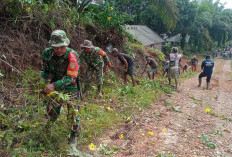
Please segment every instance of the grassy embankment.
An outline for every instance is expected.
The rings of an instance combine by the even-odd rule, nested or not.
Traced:
[[[1,126],[0,136],[1,140],[0,144],[4,150],[0,150],[10,156],[16,155],[29,156],[43,156],[66,155],[67,153],[67,140],[69,133],[67,128],[66,119],[67,110],[65,104],[62,113],[56,122],[52,124],[48,123],[46,116],[46,106],[44,105],[45,99],[53,99],[56,103],[64,104],[73,100],[67,97],[67,95],[59,93],[52,98],[42,95],[41,91],[44,85],[37,74],[37,72],[33,70],[28,70],[22,78],[22,76],[15,79],[15,83],[23,85],[15,90],[18,92],[17,98],[14,94],[14,102],[7,104],[1,104],[0,108],[1,108],[0,114],[1,118],[0,122]],[[78,142],[78,146],[85,147],[107,130],[112,129],[121,123],[128,120],[133,119],[133,115],[138,114],[143,110],[148,109],[162,94],[167,93],[171,94],[173,92],[172,88],[167,83],[167,79],[158,78],[154,80],[151,80],[143,78],[138,79],[139,84],[135,87],[130,86],[123,86],[122,81],[113,72],[109,72],[107,76],[104,79],[104,93],[102,98],[96,98],[96,87],[93,83],[91,91],[84,95],[84,99],[82,103],[80,112],[76,112],[80,115],[82,128],[80,134]],[[197,73],[190,72],[181,74],[180,80],[182,81],[193,76]],[[2,87],[5,87],[5,83],[2,79]],[[61,99],[58,101],[57,96]]]

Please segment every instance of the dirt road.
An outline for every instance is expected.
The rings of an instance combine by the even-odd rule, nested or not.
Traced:
[[[98,142],[108,144],[109,147],[118,147],[119,149],[116,154],[112,154],[109,156],[124,157],[122,156],[141,157],[153,157],[160,154],[168,156],[196,157],[200,156],[221,157],[232,157],[232,121],[229,120],[232,118],[232,82],[231,61],[218,59],[215,63],[215,66],[210,90],[205,90],[206,84],[204,80],[202,88],[197,87],[198,81],[198,77],[197,76],[182,83],[180,88],[180,92],[176,92],[172,95],[166,96],[159,101],[155,103],[153,107],[142,114],[133,118],[130,122],[107,134]],[[207,135],[208,139],[203,140],[199,135]],[[125,135],[122,139],[116,138],[121,134]],[[216,148],[210,148],[209,145],[213,145],[216,144]],[[206,112],[206,108],[210,109],[211,114]]]

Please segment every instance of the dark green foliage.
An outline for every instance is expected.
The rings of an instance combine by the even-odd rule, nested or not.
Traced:
[[[131,16],[134,20],[133,22],[130,22],[130,24],[134,24],[139,25],[143,24],[146,25],[155,31],[159,33],[164,33],[168,30],[173,30],[175,27],[177,20],[178,11],[175,6],[172,0],[142,0],[144,1],[138,0],[109,0],[109,3],[113,5],[117,11],[121,11],[125,12]]]

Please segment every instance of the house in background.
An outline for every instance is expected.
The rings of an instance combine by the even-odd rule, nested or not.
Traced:
[[[147,46],[145,47],[158,48],[160,51],[162,47],[162,46],[165,42],[165,40],[152,30],[151,29],[144,25],[126,25],[125,28],[126,31],[132,35],[133,35],[134,39],[142,43],[142,45]]]

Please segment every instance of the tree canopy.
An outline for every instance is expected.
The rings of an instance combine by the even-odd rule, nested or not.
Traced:
[[[12,0],[10,1],[4,0],[3,4],[0,8],[0,16],[4,17],[2,21],[11,17],[13,18],[14,23],[21,20],[36,18],[35,20],[46,23],[50,25],[52,29],[56,27],[56,25],[67,25],[70,27],[74,27],[78,24],[83,24],[98,25],[104,29],[117,28],[121,29],[123,25],[127,24],[142,25],[146,25],[159,34],[165,34],[169,36],[181,34],[180,46],[183,48],[190,47],[191,51],[200,52],[214,48],[223,45],[226,41],[231,40],[232,36],[232,9],[225,9],[223,4],[218,0],[215,2],[212,0],[144,0],[76,0]],[[190,42],[187,44],[185,39],[188,34],[190,37]],[[64,20],[65,24],[57,23]],[[25,16],[26,13],[30,16]]]

